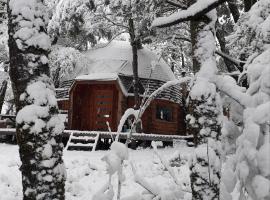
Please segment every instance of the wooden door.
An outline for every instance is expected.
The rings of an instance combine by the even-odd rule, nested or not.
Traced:
[[[111,90],[95,90],[94,95],[94,99],[93,112],[94,110],[93,117],[93,129],[99,131],[108,131],[108,127],[106,123],[108,121],[110,125],[111,126],[112,126],[113,120],[113,91]]]

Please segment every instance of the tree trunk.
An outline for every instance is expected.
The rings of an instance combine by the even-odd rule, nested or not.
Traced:
[[[229,55],[229,51],[226,47],[226,44],[224,32],[222,29],[222,28],[218,21],[216,24],[217,28],[216,29],[216,35],[218,42],[219,42],[221,51],[227,54],[228,55]],[[227,68],[228,72],[232,72],[236,70],[235,66],[234,68],[234,63],[233,63],[227,59],[225,59],[223,58],[225,64]]]
[[[191,22],[190,20],[190,33],[192,49],[192,70],[194,74],[198,72],[200,69],[200,64],[196,58],[195,53],[197,41],[198,35],[199,21],[192,20]]]
[[[238,20],[240,16],[240,14],[237,4],[236,0],[230,0],[226,1],[228,2],[229,11],[230,10],[233,17],[235,23],[237,23]]]
[[[244,11],[247,12],[251,9],[251,7],[258,1],[256,0],[244,0]]]
[[[135,103],[134,107],[135,109],[139,109],[140,105],[139,92],[139,85],[138,68],[138,53],[137,55],[138,48],[140,44],[140,43],[139,39],[136,38],[134,24],[132,17],[131,19],[130,17],[129,22],[129,27],[130,41],[132,48],[132,54],[133,58],[132,62],[133,76],[134,97],[134,103]]]
[[[215,27],[211,26],[215,23],[205,16],[202,16],[201,18],[195,21],[191,22],[191,34],[193,57],[193,73],[198,72],[194,84],[191,89],[188,102],[187,131],[189,134],[193,134],[194,138],[195,150],[192,163],[191,162],[190,169],[191,173],[190,175],[192,194],[192,200],[219,200],[220,194],[219,192],[220,188],[220,168],[213,164],[213,159],[215,159],[216,164],[220,162],[220,153],[217,147],[220,145],[220,122],[218,121],[220,110],[218,103],[219,96],[216,92],[214,84],[210,82],[209,77],[215,76],[217,70],[215,60],[215,35],[213,32]],[[209,158],[209,152],[211,152],[211,158]],[[208,90],[212,87],[211,91]]]
[[[3,105],[4,103],[5,96],[7,88],[7,80],[4,80],[2,83],[2,85],[0,89],[0,113],[1,115]]]
[[[22,174],[23,196],[23,200],[65,200],[65,195],[64,183],[65,181],[65,169],[62,157],[63,146],[62,141],[62,134],[64,126],[58,114],[58,110],[53,83],[49,77],[48,55],[50,47],[50,40],[46,31],[47,21],[45,13],[46,9],[42,0],[26,1],[13,1],[8,1],[8,20],[10,68],[9,70],[15,101],[17,115],[16,120],[16,133],[20,157],[22,164],[20,168]],[[27,22],[32,24],[31,28],[22,27]],[[27,13],[22,11],[27,10]]]

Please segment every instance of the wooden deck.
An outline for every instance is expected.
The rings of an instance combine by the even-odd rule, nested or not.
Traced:
[[[175,140],[184,140],[191,141],[193,140],[193,136],[191,135],[187,136],[175,135],[169,135],[151,134],[137,133],[133,133],[132,135],[132,139],[136,140],[149,141],[160,141],[171,142]],[[100,138],[109,139],[114,138],[118,135],[117,134],[116,132],[108,132],[90,131],[86,131],[68,130],[64,130],[64,137],[68,137],[72,134],[71,133],[78,135],[85,136],[97,136],[95,135],[99,134]],[[15,135],[15,129],[1,128],[0,129],[0,135]],[[126,133],[120,133],[119,138],[122,139],[127,139],[128,134]]]

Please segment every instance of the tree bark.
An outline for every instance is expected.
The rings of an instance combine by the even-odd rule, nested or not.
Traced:
[[[16,122],[16,133],[20,157],[22,163],[20,170],[22,174],[23,196],[23,200],[64,200],[65,198],[65,169],[62,157],[63,146],[62,141],[62,133],[64,126],[58,114],[58,110],[53,83],[49,77],[48,55],[50,46],[50,41],[46,31],[47,21],[45,14],[46,10],[42,0],[36,0],[32,1],[25,1],[20,5],[21,1],[8,1],[8,21],[10,68],[9,72],[13,90],[17,115]],[[21,22],[27,19],[27,23],[32,23],[32,27],[27,30],[33,34],[29,35],[24,34],[25,28]],[[27,17],[22,11],[27,9]],[[26,18],[31,15],[32,18]]]
[[[200,64],[195,55],[196,46],[197,42],[199,26],[199,21],[197,20],[193,20],[191,21],[190,22],[190,33],[192,49],[192,70],[194,74],[198,72],[200,69]]]
[[[228,55],[229,55],[229,51],[226,47],[226,44],[224,32],[222,29],[221,25],[217,21],[216,35],[218,42],[219,42],[221,51]],[[233,63],[227,59],[225,59],[223,58],[225,64],[227,68],[228,72],[232,72],[235,71],[234,63]]]
[[[139,39],[136,38],[134,24],[132,17],[131,19],[130,17],[129,22],[129,26],[130,44],[131,42],[133,60],[132,60],[133,78],[134,96],[134,103],[135,103],[134,107],[135,109],[139,109],[140,105],[139,92],[139,85],[138,68],[138,53],[137,55],[138,48],[140,44],[140,43]]]
[[[256,0],[244,0],[244,11],[247,12],[251,9],[251,7],[258,1]]]
[[[2,83],[2,85],[0,89],[0,114],[2,112],[2,108],[4,103],[5,96],[7,88],[7,80],[4,80]]]
[[[233,17],[235,23],[237,23],[238,20],[240,16],[240,14],[237,4],[236,0],[228,0],[227,3],[228,1],[228,6],[231,13]]]

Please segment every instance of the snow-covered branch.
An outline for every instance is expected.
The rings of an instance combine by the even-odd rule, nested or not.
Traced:
[[[146,101],[141,110],[142,110],[139,115],[139,118],[141,118],[141,116],[142,116],[144,112],[150,104],[152,100],[158,96],[161,92],[170,87],[173,86],[183,83],[189,82],[192,79],[189,77],[184,77],[186,78],[182,78],[178,80],[175,80],[169,81],[164,84],[151,94],[147,100]]]
[[[131,162],[130,162],[134,176],[134,179],[136,183],[137,183],[147,190],[151,195],[152,193],[155,197],[159,196],[159,192],[157,191],[156,187],[153,187],[150,183],[145,180],[143,176],[139,175],[133,163]]]
[[[240,90],[240,87],[230,81],[229,82],[227,78],[221,76],[217,76],[212,80],[216,85],[218,89],[231,98],[241,105],[245,108],[249,106],[251,103],[251,97],[245,93]]]
[[[157,146],[154,141],[153,143],[152,141],[152,146],[154,150],[155,155],[156,154],[163,165],[168,171],[170,175],[175,183],[177,185],[181,187],[182,185],[182,183],[177,179],[176,174],[175,174],[173,169],[170,166],[167,160],[166,160],[161,156],[157,150]]]
[[[228,60],[237,66],[241,66],[240,65],[240,64],[244,64],[247,62],[240,60],[236,59],[225,53],[221,51],[217,50],[216,49],[215,53],[223,58]],[[240,69],[238,67],[236,68]]]
[[[165,17],[160,17],[155,19],[152,24],[153,27],[159,27],[159,28],[172,26],[173,25],[186,21],[194,20],[204,15],[218,6],[226,1],[227,0],[206,0],[208,1],[202,0],[198,0],[197,2],[192,5],[186,10],[182,10]]]
[[[118,141],[120,132],[122,132],[122,129],[124,124],[129,117],[133,116],[135,119],[136,120],[138,119],[139,111],[140,110],[135,110],[132,108],[130,108],[126,110],[123,116],[122,116],[118,126],[117,131],[118,135],[116,137],[115,141]]]

